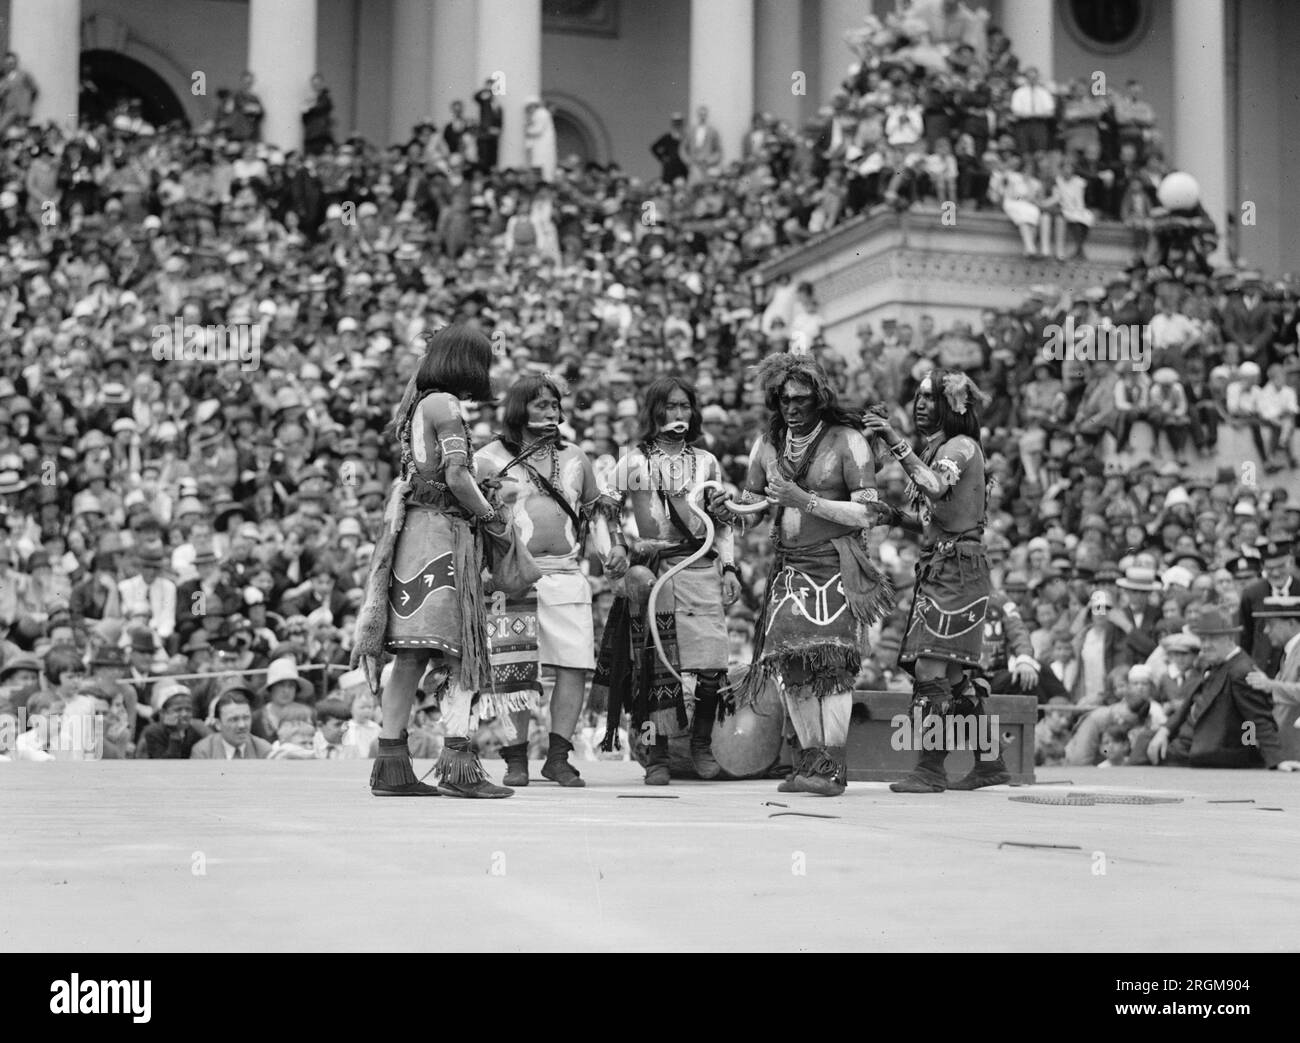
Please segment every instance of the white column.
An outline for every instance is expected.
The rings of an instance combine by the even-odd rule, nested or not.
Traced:
[[[804,69],[801,54],[802,4],[788,0],[755,0],[755,59],[754,84],[756,109],[798,125],[801,113],[802,97],[793,93],[795,72],[803,72],[803,90],[815,90],[817,85],[811,70]]]
[[[449,121],[451,101],[458,99],[464,101],[466,118],[474,118],[473,95],[481,85],[477,72],[477,19],[476,0],[438,0],[435,4],[432,33],[432,118],[440,129]]]
[[[1224,257],[1227,245],[1226,211],[1228,204],[1230,156],[1228,146],[1226,102],[1224,0],[1181,0],[1173,6],[1174,153],[1171,165],[1191,174],[1199,182],[1201,203],[1219,231],[1220,248],[1215,257]]]
[[[409,141],[415,124],[424,118],[432,116],[431,64],[433,8],[431,0],[394,0],[392,8],[392,26],[389,141],[395,143]]]
[[[1055,3],[1051,0],[1002,0],[1000,26],[1010,41],[1012,52],[1018,57],[1020,68],[1037,67],[1041,82],[1050,83],[1054,77],[1054,47]]]
[[[249,36],[248,67],[255,77],[253,89],[260,99],[265,112],[262,128],[262,139],[285,150],[302,148],[302,107],[308,95],[311,77],[317,71],[317,0],[251,0],[249,7]]]
[[[530,96],[541,97],[541,0],[478,0],[477,49],[478,75],[470,95],[482,87],[487,80],[493,80],[503,115],[503,125],[499,153],[499,167],[522,167],[525,161],[524,142],[525,103]]]
[[[80,71],[80,0],[11,0],[9,48],[16,53],[20,66],[32,76],[39,90],[32,112],[32,120],[41,123],[52,121],[66,129],[75,125],[79,106]]]
[[[754,20],[753,0],[692,0],[690,33],[690,110],[687,116],[688,129],[694,125],[696,111],[700,105],[708,106],[710,122],[720,133],[724,163],[740,158],[743,135],[751,123],[754,110]]]
[[[868,0],[822,0],[819,12],[819,48],[821,67],[821,95],[817,100],[817,107],[826,104],[834,90],[846,78],[849,66],[856,60],[844,38],[846,32],[862,25],[872,8]]]

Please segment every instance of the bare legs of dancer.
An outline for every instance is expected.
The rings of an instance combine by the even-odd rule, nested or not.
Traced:
[[[838,796],[845,791],[847,778],[845,756],[852,705],[852,692],[845,690],[820,697],[796,694],[811,678],[805,667],[791,667],[782,680],[782,698],[798,742],[793,773],[777,789],[782,792],[808,792],[826,796]]]
[[[586,786],[580,774],[568,761],[568,754],[573,750],[572,737],[577,727],[585,692],[586,671],[580,668],[557,667],[550,705],[551,726],[547,756],[542,769],[542,776],[568,789]],[[528,737],[532,711],[522,710],[514,714],[513,721],[517,737],[516,743],[501,750],[507,765],[506,783],[511,786],[528,786]]]

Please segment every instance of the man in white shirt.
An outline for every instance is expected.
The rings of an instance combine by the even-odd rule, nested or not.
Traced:
[[[265,759],[271,748],[269,743],[251,734],[252,713],[249,702],[250,691],[242,685],[231,685],[217,699],[213,709],[217,731],[201,740],[192,748],[191,759],[215,759],[224,760],[247,759]]]
[[[1040,83],[1038,69],[1031,67],[1025,70],[1025,82],[1013,91],[1010,100],[1010,111],[1015,120],[1013,131],[1018,150],[1026,157],[1051,148],[1052,127],[1056,112],[1056,99],[1052,91]]]
[[[1284,365],[1276,362],[1269,366],[1267,383],[1255,393],[1255,410],[1259,420],[1266,452],[1265,459],[1266,470],[1279,471],[1284,464],[1277,458],[1282,457],[1287,465],[1293,468],[1298,465],[1291,449],[1291,442],[1295,429],[1296,417],[1300,410],[1295,389],[1286,383]]]
[[[119,591],[122,612],[127,618],[137,613],[147,613],[151,630],[165,642],[175,631],[177,590],[174,582],[162,574],[164,556],[161,549],[146,547],[139,552],[139,573],[120,582]]]

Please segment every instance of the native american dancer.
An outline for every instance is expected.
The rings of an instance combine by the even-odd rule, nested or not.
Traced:
[[[859,672],[867,628],[893,606],[892,586],[873,564],[864,541],[864,530],[874,522],[869,508],[876,498],[873,456],[857,415],[841,408],[826,375],[811,356],[782,354],[769,357],[758,369],[770,423],[752,451],[742,502],[757,502],[765,497],[770,506],[776,555],[767,587],[766,605],[756,634],[753,663],[739,689],[738,703],[752,704],[770,677],[779,675],[783,702],[795,734],[794,771],[777,789],[836,797],[845,791],[847,776],[845,757],[854,683]]]
[[[913,400],[913,422],[925,442],[919,456],[882,416],[866,414],[866,430],[881,439],[909,476],[910,515],[884,503],[877,509],[891,522],[921,535],[921,550],[912,606],[900,650],[899,664],[914,677],[912,714],[921,718],[924,731],[939,738],[921,751],[917,766],[909,776],[890,785],[892,791],[907,793],[941,792],[947,788],[968,790],[1010,781],[1001,754],[986,760],[980,750],[973,770],[961,780],[949,784],[944,767],[948,751],[944,734],[952,734],[957,715],[982,721],[989,684],[979,672],[991,587],[988,561],[983,542],[987,497],[985,459],[980,439],[982,394],[966,374],[935,368],[920,384]]]
[[[509,506],[517,533],[543,574],[533,588],[521,597],[507,599],[504,593],[493,594],[489,622],[495,688],[498,692],[540,690],[538,666],[555,671],[555,682],[550,704],[551,730],[542,776],[568,788],[586,785],[568,759],[583,700],[587,674],[596,668],[591,588],[580,567],[587,527],[599,495],[588,455],[559,435],[562,391],[555,377],[535,375],[521,378],[508,391],[503,402],[503,434],[476,453],[475,460],[481,475],[494,475],[501,483],[500,500]],[[529,784],[528,746],[529,710],[516,712],[514,723],[519,741],[500,750],[508,768],[503,781],[511,787]]]
[[[603,749],[615,748],[623,697],[630,691],[632,727],[646,739],[646,785],[670,784],[668,741],[675,729],[689,729],[692,764],[701,778],[715,779],[721,770],[710,747],[714,723],[721,711],[719,692],[725,680],[729,651],[724,609],[740,597],[731,526],[718,524],[710,552],[667,582],[656,607],[657,623],[666,654],[684,680],[665,667],[648,636],[649,621],[628,596],[616,599],[606,626],[593,687],[609,690],[608,724]],[[602,485],[602,501],[610,518],[618,519],[629,494],[639,537],[629,551],[620,523],[611,526],[613,545],[607,571],[616,580],[628,574],[629,565],[646,565],[656,576],[701,549],[704,525],[687,507],[687,496],[701,482],[721,479],[721,467],[712,453],[692,445],[702,434],[702,418],[693,386],[681,380],[662,377],[647,388],[641,419],[641,443],[625,455]]]
[[[393,425],[400,447],[400,477],[393,483],[363,605],[358,617],[352,665],[364,664],[372,689],[377,691],[379,658],[385,650],[395,655],[391,678],[382,695],[382,726],[370,786],[376,796],[509,797],[514,790],[490,784],[470,740],[475,694],[490,685],[490,668],[482,574],[484,559],[483,526],[499,532],[510,520],[486,499],[475,481],[469,431],[458,401],[490,399],[491,344],[481,333],[463,326],[450,326],[428,337],[428,349],[394,414]],[[418,782],[412,770],[405,732],[418,686],[434,656],[442,658],[450,676],[440,705],[448,736],[436,768],[441,784],[436,788]],[[485,718],[506,714],[527,700],[492,695],[479,698],[478,713]]]

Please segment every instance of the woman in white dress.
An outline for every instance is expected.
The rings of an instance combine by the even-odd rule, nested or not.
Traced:
[[[1075,172],[1073,160],[1067,159],[1062,162],[1060,171],[1055,180],[1055,195],[1059,208],[1055,221],[1056,256],[1060,260],[1084,258],[1083,246],[1089,230],[1095,222],[1095,216],[1085,203],[1086,180]],[[1067,255],[1067,245],[1072,247]]]
[[[1041,212],[1036,202],[1039,192],[1039,184],[1036,178],[1021,172],[1021,158],[1013,153],[1006,156],[1005,167],[995,170],[990,181],[989,194],[991,201],[1000,204],[1004,212],[1021,233],[1025,257],[1038,257],[1036,242]]]

